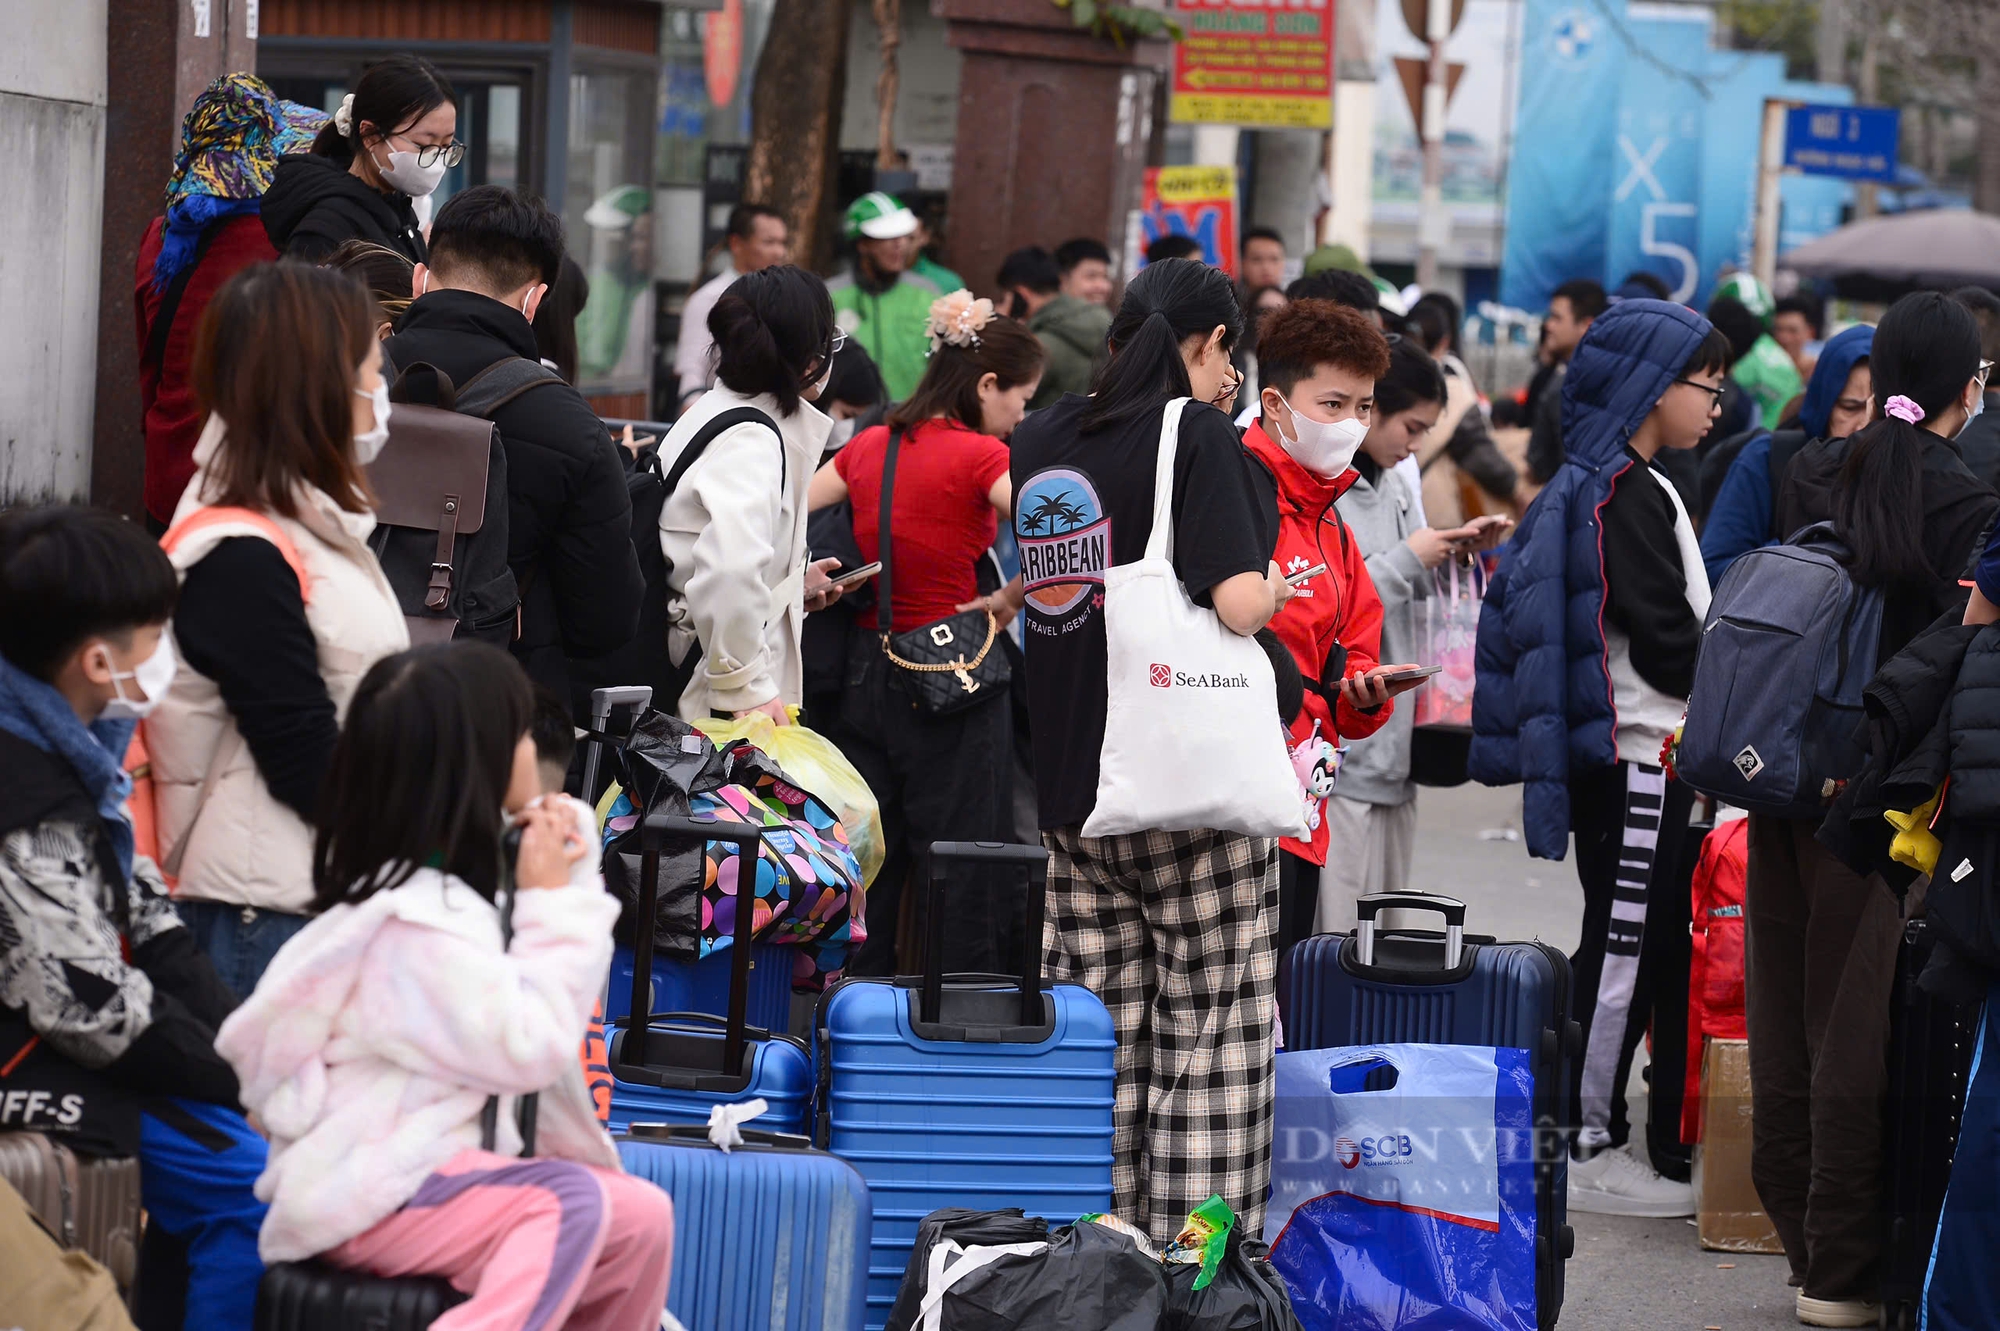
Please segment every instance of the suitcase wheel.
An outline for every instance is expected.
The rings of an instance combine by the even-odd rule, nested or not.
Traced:
[[[1560,1227],[1558,1238],[1558,1249],[1561,1259],[1568,1260],[1574,1256],[1575,1248],[1575,1233],[1572,1226],[1565,1224]]]

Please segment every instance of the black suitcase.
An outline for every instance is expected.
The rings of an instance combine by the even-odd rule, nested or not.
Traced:
[[[1881,1298],[1885,1328],[1908,1328],[1916,1325],[1957,1140],[1976,1043],[1980,1007],[1950,1004],[1926,993],[1917,982],[1934,948],[1926,919],[1908,921],[1898,956],[1892,997],[1884,1157],[1887,1167],[1884,1196],[1887,1229],[1882,1262]]]
[[[443,1279],[432,1277],[382,1278],[312,1260],[268,1265],[260,1281],[253,1318],[253,1331],[425,1331],[441,1314],[468,1299]],[[504,859],[507,870],[500,913],[503,947],[511,940],[514,893],[511,870],[518,851],[519,832],[508,831]],[[528,1094],[518,1104],[518,1122],[523,1141],[522,1156],[533,1155],[538,1096]],[[482,1148],[490,1152],[495,1146],[499,1098],[490,1096],[482,1113]]]

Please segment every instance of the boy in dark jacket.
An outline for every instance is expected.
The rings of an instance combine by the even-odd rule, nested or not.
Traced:
[[[507,457],[509,562],[520,590],[520,627],[511,648],[531,677],[573,703],[565,658],[598,658],[624,647],[636,633],[644,583],[632,541],[660,539],[657,532],[633,532],[624,463],[606,427],[576,390],[552,374],[492,411]],[[456,195],[439,211],[431,232],[431,265],[416,267],[416,299],[383,349],[397,367],[429,362],[462,388],[477,375],[512,357],[534,362],[539,356],[531,320],[560,269],[564,241],[561,220],[539,203],[498,186],[479,186]]]
[[[1578,1067],[1579,1129],[1570,1176],[1570,1206],[1596,1213],[1665,1216],[1693,1214],[1692,1190],[1655,1172],[1668,1169],[1685,1180],[1677,1096],[1683,1077],[1689,905],[1681,861],[1692,796],[1659,766],[1662,743],[1682,719],[1710,591],[1683,502],[1654,460],[1663,449],[1692,449],[1715,418],[1728,352],[1727,343],[1700,315],[1664,301],[1623,301],[1591,324],[1562,383],[1565,462],[1528,511],[1487,592],[1478,637],[1471,775],[1488,784],[1524,783],[1524,823],[1530,854],[1559,860],[1574,833],[1586,911],[1575,965],[1576,1005],[1587,1043]],[[1629,1133],[1623,1094],[1626,1070],[1650,1015],[1655,1015],[1650,1167],[1622,1149]]]
[[[137,851],[126,801],[133,783],[121,764],[137,719],[165,694],[176,666],[165,624],[177,595],[177,576],[164,554],[134,526],[98,509],[17,509],[0,516],[0,1131],[46,1132],[84,1156],[137,1156],[149,1220],[188,1246],[185,1326],[249,1331],[261,1267],[256,1244],[265,1209],[251,1191],[266,1161],[265,1142],[248,1125],[239,1107],[237,1078],[213,1048],[214,1033],[235,1002],[174,912],[157,867]]]

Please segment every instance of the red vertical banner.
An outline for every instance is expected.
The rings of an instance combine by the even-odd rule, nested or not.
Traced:
[[[1238,254],[1237,237],[1237,203],[1235,169],[1227,166],[1180,166],[1148,169],[1145,176],[1141,213],[1141,249],[1168,234],[1186,235],[1201,245],[1203,261],[1235,277]]]

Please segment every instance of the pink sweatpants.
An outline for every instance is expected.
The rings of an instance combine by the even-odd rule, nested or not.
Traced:
[[[472,1297],[433,1322],[434,1331],[658,1331],[671,1268],[673,1225],[671,1200],[658,1186],[623,1174],[562,1160],[513,1158],[468,1148],[431,1175],[403,1208],[352,1240],[322,1255],[336,1265],[384,1276],[437,1275]]]

